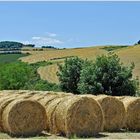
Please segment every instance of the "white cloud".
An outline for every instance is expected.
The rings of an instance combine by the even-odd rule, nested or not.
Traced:
[[[32,37],[32,40],[38,40],[42,38],[39,37]]]
[[[46,32],[49,37],[56,37],[57,35],[57,34],[49,32]]]
[[[61,40],[49,37],[43,37],[35,36],[33,37],[32,38],[33,42],[38,45],[40,46],[43,45],[54,45],[61,44],[64,42],[62,41]]]
[[[57,38],[56,39],[57,34],[49,32],[44,33],[47,35],[39,36],[35,36],[31,37],[31,39],[27,41],[28,40],[25,41],[21,41],[25,44],[34,44],[38,47],[45,45],[59,45],[64,43],[64,42],[60,40]]]

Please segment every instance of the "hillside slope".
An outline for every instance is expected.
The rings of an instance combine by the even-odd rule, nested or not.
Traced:
[[[140,79],[140,46],[136,45],[138,46],[134,46],[123,49],[116,51],[116,53],[120,58],[122,62],[126,65],[130,65],[133,61],[135,65],[135,68],[133,72],[134,76],[133,74],[134,77],[138,76]]]
[[[77,56],[81,58],[93,60],[94,59],[99,55],[106,54],[109,52],[101,48],[104,48],[102,47],[90,47],[88,48],[70,49],[61,50],[43,51],[39,51],[33,52],[35,51],[28,52],[32,54],[31,55],[24,57],[21,58],[22,61],[30,63],[34,63],[40,61],[46,61],[51,60],[53,63],[54,59],[56,61],[61,59],[59,58],[63,58],[67,56]],[[121,60],[124,64],[129,65],[133,62],[135,63],[135,68],[133,72],[134,76],[134,77],[139,76],[140,78],[140,46],[138,45],[134,46],[132,46],[124,48],[116,49],[114,51],[120,58]],[[58,78],[56,75],[57,70],[58,72],[58,68],[56,64],[53,64],[53,65],[41,67],[38,70],[39,75],[40,73],[41,78],[48,81],[54,83],[52,82],[59,83]]]
[[[21,59],[23,62],[34,63],[41,61],[42,61],[46,60],[45,61],[57,59],[63,58],[69,56],[78,56],[78,57],[86,59],[86,58],[91,59],[97,58],[95,57],[98,55],[99,55],[107,53],[105,50],[101,49],[99,48],[101,47],[88,47],[90,48],[69,49],[56,50],[44,51],[28,51],[28,53],[32,54],[26,57],[22,57]]]

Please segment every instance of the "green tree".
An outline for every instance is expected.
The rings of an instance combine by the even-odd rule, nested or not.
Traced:
[[[10,90],[19,89],[23,89],[30,85],[35,83],[39,78],[39,77],[36,72],[36,70],[35,70],[29,65],[25,63],[19,62],[16,62],[14,63],[1,64],[0,67],[0,89],[2,90],[6,89],[4,90],[12,89]]]
[[[104,94],[116,96],[126,95],[130,95],[132,96],[136,94],[137,90],[137,81],[132,79],[132,71],[134,68],[134,64],[133,64],[129,67],[124,66],[120,61],[119,57],[115,54],[109,54],[108,56],[102,55],[103,56],[98,56],[95,62],[90,62],[89,64],[85,64],[81,72],[80,79],[78,86],[79,91],[83,94],[87,93],[94,94]]]
[[[65,65],[59,65],[59,72],[57,74],[59,78],[60,84],[60,86],[63,91],[70,92],[78,94],[79,93],[77,89],[77,85],[79,81],[80,77],[80,73],[82,68],[82,65],[84,61],[81,59],[77,57],[72,57],[74,58],[65,59],[64,64]]]

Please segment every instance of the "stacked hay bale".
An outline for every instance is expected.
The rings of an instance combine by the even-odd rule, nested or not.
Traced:
[[[48,114],[48,122],[50,129],[50,130],[52,133],[65,135],[68,137],[73,136],[71,135],[82,136],[91,136],[95,135],[101,131],[103,123],[103,116],[101,108],[97,102],[97,101],[87,97],[78,96],[74,95],[76,96],[71,96],[56,98],[51,102],[48,104],[46,109]]]
[[[11,102],[3,108],[2,118],[3,126],[3,131],[13,135],[20,136],[30,136],[38,134],[43,130],[44,130],[45,126],[46,118],[46,114],[45,110],[42,106],[41,104],[36,101],[21,99],[17,100],[15,100]]]
[[[50,101],[50,99],[62,97],[69,95],[73,95],[69,93],[70,94],[65,93],[61,92],[63,93],[58,92],[60,93],[52,92],[45,92],[45,95],[44,92],[40,91],[39,92],[37,91],[12,91],[8,90],[10,91],[4,91],[0,93],[2,96],[0,97],[2,97],[0,101],[0,118],[1,126],[0,124],[1,131],[10,133],[14,135],[21,135],[21,133],[16,130],[14,131],[7,127],[8,126],[6,121],[4,121],[4,116],[6,115],[2,115],[7,113],[7,111],[5,111],[5,108],[12,106],[11,105],[12,102],[15,102],[19,100],[20,99],[32,100],[37,101],[44,105],[44,107],[46,103]],[[16,127],[18,128],[22,131],[22,135],[31,135],[28,129],[27,128],[28,133],[24,131],[22,128]],[[42,130],[46,128],[47,127],[48,127],[46,124],[47,119],[45,115],[45,122],[43,121],[42,120],[44,127],[42,127]],[[35,131],[34,133],[32,129],[32,134],[36,133]],[[19,125],[18,122],[17,125]],[[46,115],[46,110],[45,113]],[[10,104],[10,106],[8,105]],[[16,117],[15,118],[16,120]]]
[[[26,93],[25,95],[15,94],[7,94],[7,96],[0,97],[0,131],[10,133],[8,134],[19,136],[28,136],[35,135],[39,133],[43,130],[44,130],[46,121],[46,112],[44,108],[41,104],[34,100],[28,100],[23,98],[31,97],[30,95]]]
[[[133,97],[127,96],[125,97],[121,97],[119,98],[124,104],[126,112],[126,117],[125,128],[129,129],[130,130],[140,131],[140,98],[138,97]]]
[[[104,127],[104,131],[109,131],[111,132],[116,131],[120,131],[120,129],[122,129],[124,125],[125,119],[125,108],[122,102],[115,98],[115,97],[103,95],[98,95],[100,96],[94,96],[94,97],[100,104],[104,113],[104,120],[105,118]]]
[[[90,95],[74,95],[70,93],[59,92],[47,91],[29,91],[24,90],[20,91],[21,90],[12,91],[0,91],[0,131],[6,132],[13,135],[20,136],[28,136],[34,135],[39,133],[43,130],[46,130],[51,133],[56,134],[60,134],[69,137],[73,135],[80,136],[92,136],[102,131],[118,131],[123,127],[125,121],[125,127],[131,130],[140,130],[140,98],[130,97],[115,97],[103,95],[96,96]]]
[[[50,114],[49,109],[49,105],[53,102],[54,102],[55,99],[59,98],[63,98],[67,96],[71,96],[71,94],[68,94],[64,93],[66,94],[62,94],[58,93],[60,94],[52,93],[49,93],[45,94],[46,95],[42,98],[38,99],[38,103],[39,101],[45,108],[47,116],[46,126],[46,130],[49,131],[50,131],[51,127],[50,129],[49,120],[50,118],[51,120],[50,116],[52,116],[47,114]],[[51,111],[53,112],[53,108]]]

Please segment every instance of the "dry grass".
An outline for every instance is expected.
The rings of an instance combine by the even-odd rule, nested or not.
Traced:
[[[30,56],[20,58],[23,62],[34,63],[41,61],[42,61],[46,60],[44,61],[50,60],[56,58],[60,58],[70,56],[80,56],[78,57],[82,58],[86,59],[84,58],[93,59],[98,55],[100,55],[108,52],[104,51],[106,50],[101,49],[98,47],[90,47],[88,48],[72,49],[57,50],[47,51],[30,51],[28,52],[32,54],[33,55],[28,55]]]
[[[130,62],[134,62],[135,66],[135,68],[133,72],[134,76],[134,77],[139,76],[140,78],[140,46],[136,45],[138,46],[133,46],[126,48],[116,51],[116,53],[120,58],[121,60],[124,64],[129,65],[132,63]]]
[[[46,80],[51,83],[57,83],[58,85],[59,81],[59,80],[56,73],[58,72],[58,68],[57,64],[53,64],[53,65],[46,66],[42,66],[38,68],[38,72],[41,78],[41,79]]]

